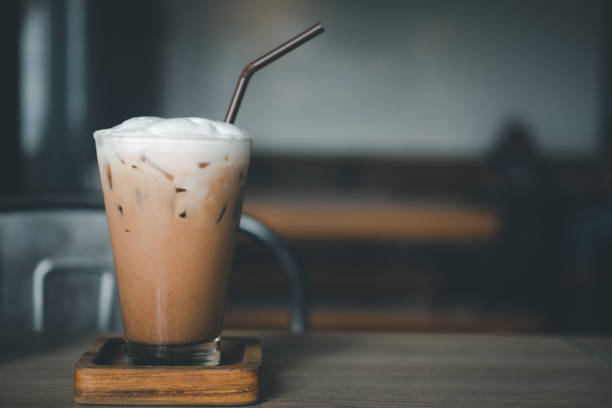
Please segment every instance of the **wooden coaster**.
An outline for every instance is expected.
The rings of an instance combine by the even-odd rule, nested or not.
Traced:
[[[131,405],[242,405],[257,402],[259,394],[259,381],[258,374],[262,359],[261,344],[257,339],[237,337],[221,337],[222,361],[220,365],[212,367],[190,366],[131,366],[126,364],[123,339],[119,337],[100,337],[94,341],[87,351],[81,356],[75,368],[74,391],[74,401],[80,404]]]

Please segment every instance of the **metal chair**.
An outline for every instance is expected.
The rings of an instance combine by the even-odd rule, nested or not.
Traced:
[[[73,271],[91,275],[98,275],[100,279],[97,307],[96,329],[102,331],[111,330],[111,322],[114,310],[117,306],[116,286],[113,272],[112,256],[108,253],[94,255],[60,254],[45,256],[34,266],[31,285],[32,295],[32,329],[37,330],[45,330],[44,306],[45,281],[49,276]],[[308,306],[304,275],[292,254],[277,235],[259,221],[247,215],[243,215],[240,221],[240,230],[270,250],[287,275],[290,283],[290,333],[302,333],[307,330],[308,318]],[[77,197],[60,197],[31,200],[23,199],[4,200],[0,205],[0,231],[2,227],[2,216],[21,214],[32,214],[38,212],[49,212],[50,217],[57,213],[69,211],[86,211],[104,219],[103,204],[94,196]],[[108,241],[108,235],[105,227],[104,239]],[[104,248],[111,246],[105,243]]]

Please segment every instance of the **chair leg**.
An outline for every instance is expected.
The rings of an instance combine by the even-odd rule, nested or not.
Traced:
[[[113,265],[105,258],[78,258],[67,257],[63,258],[46,258],[40,261],[33,270],[32,303],[32,327],[34,331],[44,331],[44,290],[45,280],[47,276],[58,271],[74,270],[79,272],[100,274],[101,281],[100,286],[97,323],[97,329],[101,331],[108,330],[112,311],[114,291],[114,284]]]
[[[101,275],[98,310],[97,330],[101,331],[105,331],[109,330],[111,321],[112,313],[115,282],[114,274],[112,270],[104,270]]]
[[[290,283],[290,333],[304,333],[308,328],[308,318],[309,314],[307,289],[305,276],[292,254],[278,235],[277,235],[262,223],[252,217],[243,214],[240,220],[240,230],[263,244],[271,250],[287,275]]]

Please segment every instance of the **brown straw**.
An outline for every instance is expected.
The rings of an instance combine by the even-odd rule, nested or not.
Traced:
[[[320,22],[311,27],[257,59],[246,65],[240,76],[225,117],[225,123],[234,123],[244,94],[250,77],[258,70],[284,55],[323,32],[324,29]]]

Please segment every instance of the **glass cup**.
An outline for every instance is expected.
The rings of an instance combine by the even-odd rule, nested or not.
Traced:
[[[236,233],[238,228],[246,185],[251,143],[249,139],[198,138],[174,134],[170,137],[143,135],[121,135],[111,129],[94,132],[99,168],[118,284],[122,315],[125,332],[127,363],[139,365],[218,365],[220,360],[220,338],[223,322],[227,275],[232,264]]]

